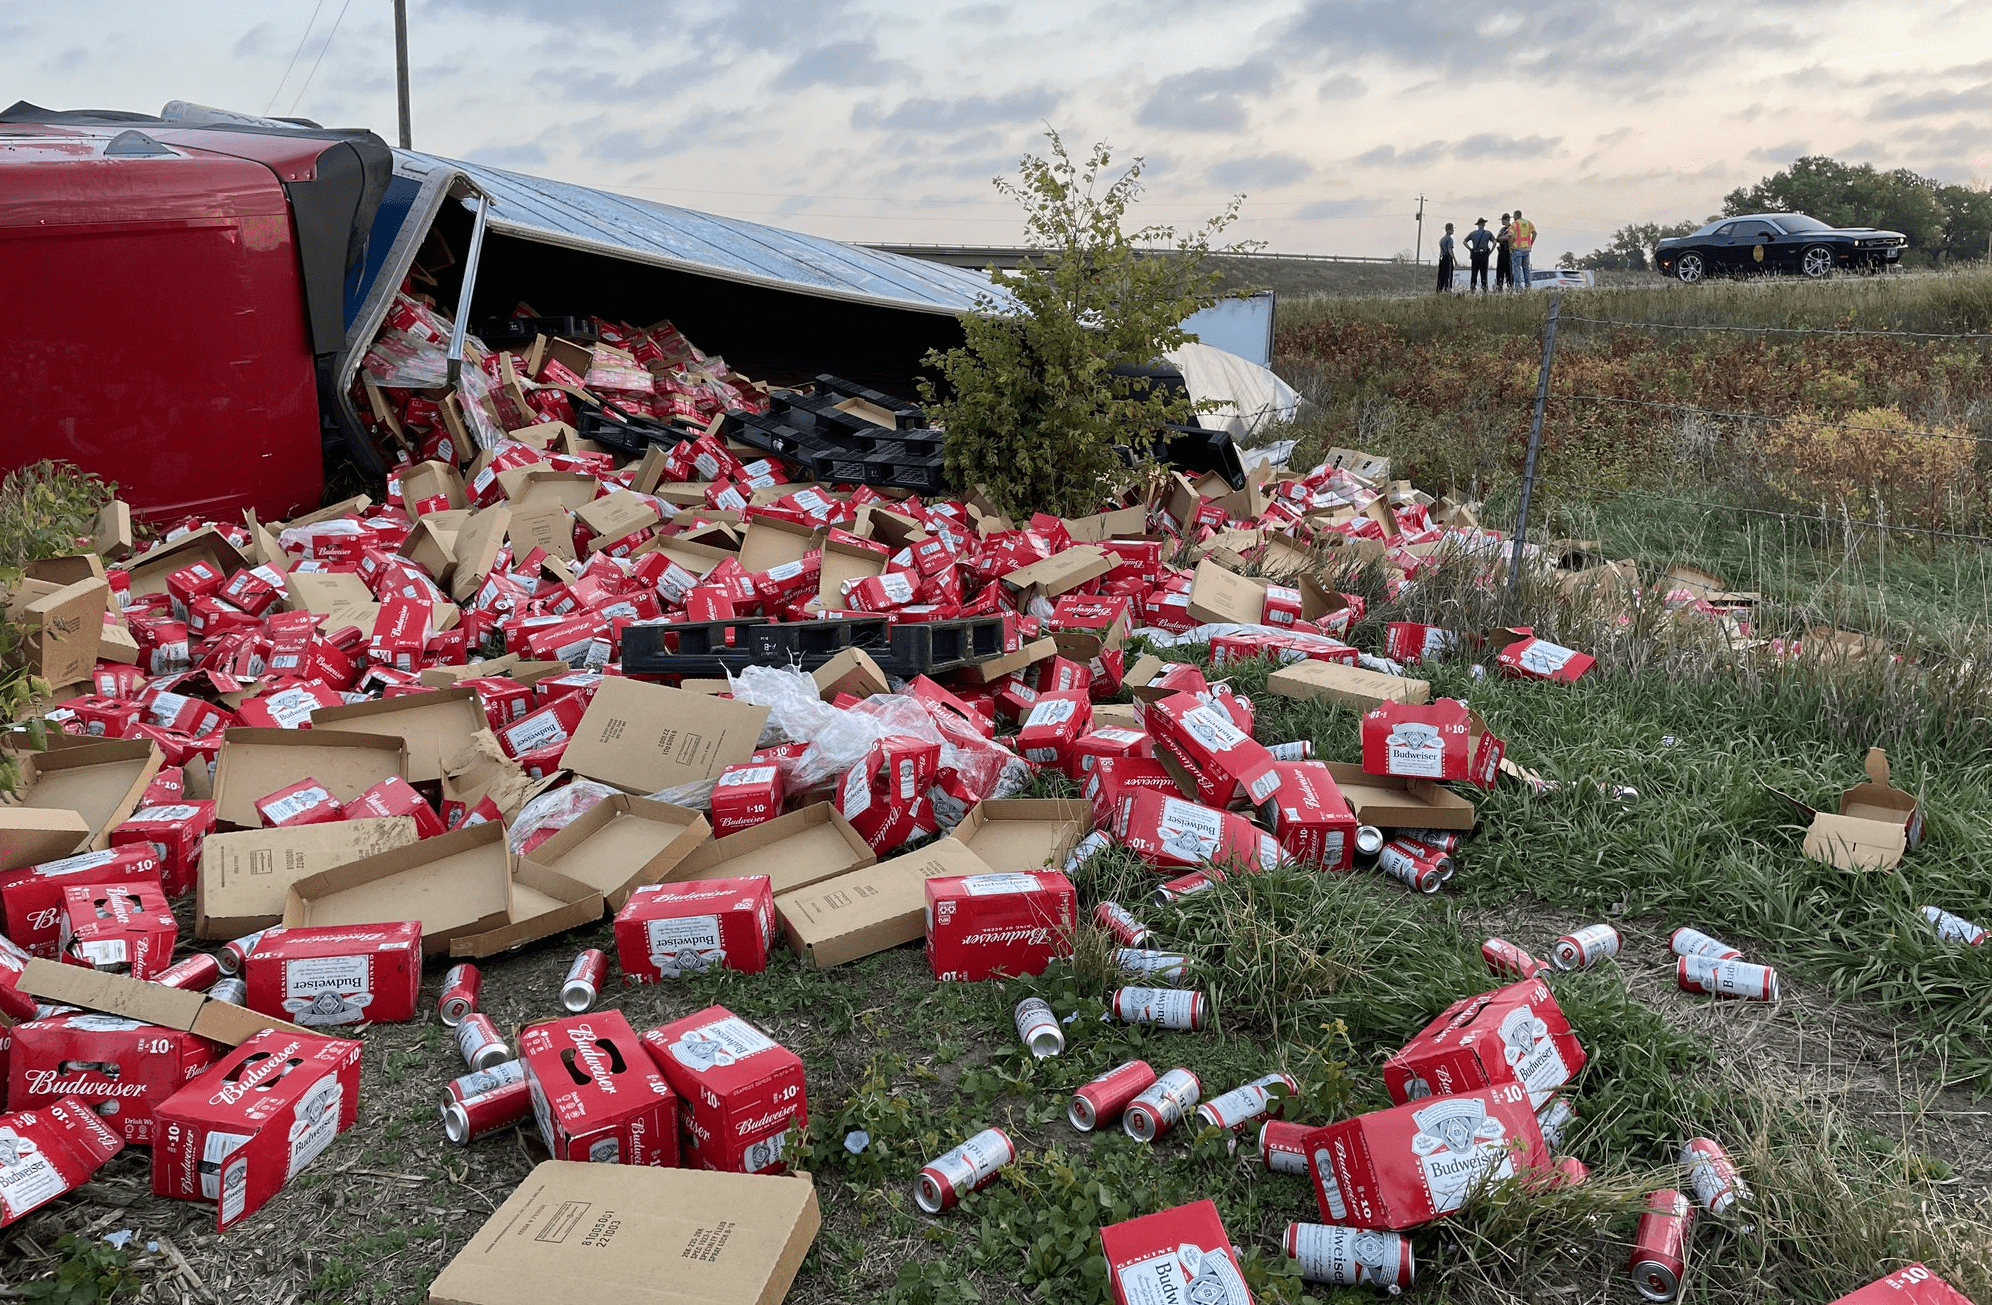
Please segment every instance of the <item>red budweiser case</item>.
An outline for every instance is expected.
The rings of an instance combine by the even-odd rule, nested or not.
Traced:
[[[64,888],[60,920],[59,959],[78,966],[127,975],[135,979],[149,979],[170,966],[179,928],[170,906],[156,882],[128,881],[101,885],[69,885]]]
[[[515,757],[542,749],[567,744],[589,705],[580,694],[566,694],[496,730],[500,744],[508,756]]]
[[[1483,788],[1492,788],[1505,747],[1504,742],[1488,731],[1484,721],[1461,700],[1443,698],[1426,706],[1387,701],[1363,716],[1361,723],[1362,767],[1368,773],[1451,781],[1464,780]]]
[[[248,989],[244,1005],[260,1013],[308,1027],[333,1027],[370,1022],[397,1022],[413,1018],[417,1005],[422,963],[422,926],[418,921],[362,925],[273,927],[263,933],[243,963],[242,976]]]
[[[1146,790],[1181,798],[1183,791],[1164,764],[1150,757],[1123,757],[1103,756],[1096,758],[1086,774],[1083,793],[1092,807],[1096,825],[1104,827],[1109,823],[1121,797],[1133,790]]]
[[[1091,728],[1092,708],[1089,696],[1083,689],[1038,694],[1018,731],[1018,749],[1025,759],[1036,764],[1056,766],[1070,774],[1075,773],[1074,748],[1081,735]]]
[[[1386,625],[1385,655],[1393,660],[1408,663],[1417,663],[1428,657],[1439,658],[1463,643],[1459,635],[1439,627],[1409,622],[1391,622]]]
[[[1252,1305],[1253,1299],[1214,1202],[1203,1200],[1104,1227],[1100,1231],[1109,1285],[1117,1305]]]
[[[11,1224],[33,1210],[84,1184],[102,1164],[123,1148],[125,1141],[106,1125],[86,1100],[67,1096],[43,1108],[23,1109],[0,1116],[0,1228]]]
[[[1834,1301],[1830,1305],[1971,1305],[1969,1299],[1920,1263],[1913,1263]]]
[[[688,881],[637,887],[614,918],[614,934],[625,983],[641,985],[724,967],[747,974],[765,971],[774,925],[773,895],[769,876],[756,876]]]
[[[157,1195],[217,1203],[217,1227],[225,1230],[262,1206],[356,1120],[362,1043],[350,1040],[266,1028],[226,1054],[201,1075],[155,1108],[152,1191]]]
[[[1546,984],[1539,979],[1518,982],[1456,1002],[1401,1049],[1386,1060],[1383,1071],[1386,1089],[1397,1104],[1433,1095],[1453,1095],[1503,1083],[1518,1082],[1529,1092],[1532,1107],[1539,1107],[1583,1068],[1588,1056]]]
[[[1282,778],[1279,790],[1261,809],[1262,819],[1274,829],[1276,838],[1293,861],[1328,871],[1347,871],[1353,867],[1355,833],[1358,822],[1326,765],[1318,761],[1277,761],[1274,766]]]
[[[89,852],[0,873],[0,905],[7,937],[32,955],[56,958],[60,945],[63,891],[70,884],[148,883],[159,887],[159,856],[149,842]]]
[[[1505,674],[1515,677],[1542,679],[1562,683],[1574,682],[1596,665],[1595,657],[1536,638],[1531,637],[1507,646],[1495,658]]]
[[[254,804],[264,827],[281,827],[338,821],[344,818],[342,805],[325,786],[314,779],[305,778],[256,800]]]
[[[1283,853],[1278,841],[1242,816],[1151,791],[1138,791],[1123,796],[1113,818],[1112,833],[1153,869],[1195,868],[1212,863],[1226,869],[1262,870],[1276,865]]]
[[[679,1166],[678,1098],[653,1064],[626,1020],[618,1011],[606,1010],[530,1026],[519,1034],[520,1053],[542,1137],[555,1160],[675,1167]]]
[[[407,780],[397,776],[390,776],[344,805],[343,811],[345,820],[406,816],[413,818],[418,838],[427,838],[445,832],[445,825],[435,810]]]
[[[1281,782],[1272,753],[1240,728],[1223,708],[1183,692],[1145,704],[1143,720],[1154,739],[1175,751],[1195,774],[1209,773],[1222,785],[1226,779],[1236,784],[1253,804],[1263,803],[1277,791]]]
[[[782,1173],[786,1168],[784,1153],[792,1130],[808,1123],[804,1066],[799,1057],[723,1007],[713,1006],[643,1034],[644,1050],[682,1100],[683,1166],[744,1173]]]
[[[112,847],[146,843],[158,854],[160,884],[168,896],[177,896],[194,888],[206,836],[215,822],[215,805],[211,800],[142,807],[109,834]]]
[[[1061,871],[1039,871],[937,877],[926,880],[926,953],[934,976],[941,981],[980,981],[998,975],[1042,974],[1055,958],[1072,954],[1076,907],[1076,889]]]
[[[1402,1230],[1419,1226],[1460,1208],[1470,1191],[1489,1174],[1497,1179],[1532,1170],[1546,1170],[1551,1162],[1526,1090],[1514,1082],[1472,1094],[1434,1097],[1369,1113],[1311,1130],[1303,1140],[1323,1222],[1360,1228]]]
[[[779,767],[773,764],[731,764],[723,770],[714,787],[711,800],[711,818],[714,837],[721,837],[742,831],[780,815],[784,799],[783,784]]]
[[[17,1110],[47,1105],[67,1096],[87,1100],[107,1125],[127,1143],[151,1144],[154,1139],[154,1109],[214,1061],[217,1046],[190,1033],[108,1014],[86,1013],[50,1017],[16,1026],[7,1075],[7,1103]]]

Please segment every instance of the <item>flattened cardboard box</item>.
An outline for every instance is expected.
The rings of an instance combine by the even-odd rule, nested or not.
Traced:
[[[164,985],[40,958],[30,959],[19,981],[19,988],[50,1003],[71,1005],[187,1032],[234,1047],[267,1027],[287,1033],[306,1033],[301,1027],[237,1005],[213,999],[198,991],[169,988]]]
[[[0,806],[0,871],[11,870],[69,856],[83,849],[91,839],[93,831],[89,823],[78,813],[67,809],[44,810],[31,807]]]
[[[428,1305],[534,1305],[584,1295],[616,1305],[780,1305],[821,1225],[816,1195],[809,1175],[769,1176],[690,1169],[548,1160],[535,1167],[431,1284]]]
[[[619,794],[600,801],[527,853],[530,863],[582,884],[602,897],[610,910],[620,910],[634,888],[663,880],[709,837],[710,826],[703,814],[673,805]]]
[[[504,827],[499,822],[487,822],[323,871],[294,883],[287,894],[283,923],[291,927],[385,923],[412,920],[422,923],[425,955],[444,954],[456,937],[492,931],[511,922],[511,860]]]
[[[211,834],[204,843],[196,894],[196,937],[213,940],[230,940],[281,922],[291,885],[323,871],[417,842],[414,818],[396,816]]]
[[[1799,812],[1812,817],[1802,848],[1808,858],[1848,870],[1893,869],[1922,839],[1924,816],[1919,798],[1891,785],[1889,763],[1882,748],[1870,747],[1865,760],[1866,781],[1843,791],[1837,813],[1818,811],[1777,789],[1772,792]]]
[[[1272,673],[1267,680],[1268,691],[1302,701],[1328,699],[1364,713],[1387,701],[1421,706],[1431,701],[1431,687],[1428,681],[1392,675],[1342,664],[1308,660],[1286,666]]]
[[[1477,813],[1472,802],[1432,780],[1367,774],[1359,764],[1326,762],[1329,772],[1360,823],[1381,828],[1425,828],[1471,830]]]
[[[465,754],[477,732],[489,726],[475,688],[460,687],[314,711],[312,717],[313,730],[400,736],[407,747],[403,777],[414,783],[443,779],[446,764]]]
[[[664,876],[664,882],[767,875],[773,891],[779,895],[876,863],[876,857],[865,841],[831,803],[823,801],[723,838],[709,840],[697,847]]]
[[[217,824],[256,829],[263,824],[254,804],[259,798],[306,778],[316,779],[341,803],[354,800],[363,792],[393,775],[407,778],[407,749],[402,738],[381,734],[271,728],[237,727],[225,731],[215,770],[214,785]]]
[[[525,859],[515,866],[512,887],[511,922],[494,930],[458,936],[450,942],[450,955],[454,958],[481,958],[497,954],[552,935],[599,921],[605,910],[604,895],[584,883]]]
[[[198,561],[208,561],[224,575],[231,574],[243,566],[242,555],[214,527],[203,527],[167,544],[149,551],[126,567],[130,578],[130,592],[133,597],[166,592],[165,577]]]
[[[20,778],[13,795],[0,795],[0,805],[51,811],[70,811],[81,817],[91,830],[89,847],[100,850],[109,846],[110,832],[136,811],[144,793],[164,762],[160,750],[148,740],[98,740],[45,751],[19,753]]]
[[[988,865],[954,838],[947,836],[920,850],[840,875],[776,897],[776,908],[791,947],[813,968],[827,968],[925,937],[925,881],[932,877],[990,873]]]
[[[103,578],[91,577],[72,582],[28,604],[24,617],[26,662],[29,673],[45,679],[57,688],[87,677],[94,667],[104,627],[103,617],[110,586]]]
[[[565,750],[561,764],[576,773],[641,794],[717,777],[727,765],[748,760],[756,748],[770,709],[612,676],[601,683]]]
[[[1046,868],[1060,870],[1073,846],[1093,830],[1093,815],[1089,802],[1074,799],[988,799],[975,805],[951,835],[996,872],[1031,872]]]

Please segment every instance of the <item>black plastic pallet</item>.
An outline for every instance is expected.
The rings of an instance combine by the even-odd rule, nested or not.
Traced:
[[[692,435],[684,428],[643,415],[630,413],[612,402],[592,402],[570,393],[576,414],[575,430],[580,437],[590,439],[631,455],[640,455],[653,446],[673,447]]]
[[[886,617],[869,615],[805,622],[771,623],[756,617],[729,621],[631,625],[622,634],[622,666],[628,674],[708,676],[739,672],[750,666],[793,666],[812,671],[848,648],[863,648],[889,674],[901,679],[940,673],[1003,655],[1003,621],[999,616],[891,625]]]
[[[891,646],[884,657],[875,658],[887,674],[903,679],[936,674],[1003,656],[1004,624],[1002,617],[978,617],[919,623],[898,624],[891,627]]]
[[[593,318],[572,316],[540,316],[486,319],[478,335],[485,344],[492,347],[509,347],[515,345],[529,345],[540,335],[558,337],[580,342],[594,342],[598,337]]]
[[[834,408],[834,403],[847,399],[856,398],[892,413],[894,417],[894,429],[909,430],[924,428],[929,424],[923,410],[914,405],[831,374],[820,374],[815,378],[816,398],[827,400],[827,405]]]
[[[882,649],[888,642],[889,618],[881,614],[809,621],[762,624],[746,629],[743,643],[755,656],[757,664],[799,664],[811,670],[849,648]]]

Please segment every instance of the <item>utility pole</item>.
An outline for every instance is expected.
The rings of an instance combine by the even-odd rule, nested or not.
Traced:
[[[1422,264],[1422,226],[1425,198],[1421,193],[1417,198],[1418,209],[1414,216],[1417,223],[1417,243],[1414,255],[1414,264]]]
[[[408,37],[406,0],[393,0],[395,26],[396,64],[399,128],[399,146],[403,149],[412,149],[408,52]]]

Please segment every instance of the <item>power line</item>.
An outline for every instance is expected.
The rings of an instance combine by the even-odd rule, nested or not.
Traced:
[[[1682,411],[1715,418],[1796,424],[1819,429],[1833,429],[1876,434],[1883,434],[1979,443],[1992,443],[1992,437],[1928,430],[1906,430],[1771,414],[1711,409],[1691,404],[1576,393],[1552,395],[1559,400],[1587,401]]]
[[[266,106],[265,112],[266,116],[272,112],[283,85],[288,79],[307,40],[324,1],[318,0],[282,77],[274,90]]]
[[[1992,340],[1992,333],[1945,333],[1859,328],[1745,326],[1622,321],[1609,319],[1571,316],[1564,320],[1602,326],[1651,331],[1666,330],[1723,333],[1741,333],[1837,336],[1951,340]]]
[[[333,41],[345,14],[352,0],[345,0],[312,67],[291,106],[291,114],[295,115],[304,93],[308,88]]]

